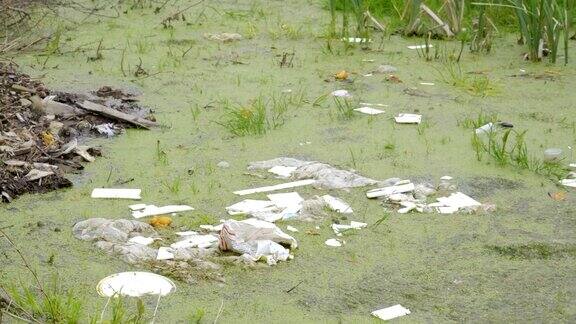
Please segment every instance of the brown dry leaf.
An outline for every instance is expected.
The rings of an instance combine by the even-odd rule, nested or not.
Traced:
[[[566,192],[562,191],[558,191],[560,192],[548,193],[549,197],[556,201],[564,201],[566,198]]]
[[[41,136],[44,146],[49,147],[50,147],[55,144],[55,139],[53,135],[50,132],[46,131],[41,134]]]
[[[349,73],[347,71],[343,70],[338,72],[334,75],[337,81],[338,80],[344,80],[348,79],[349,75]]]
[[[391,74],[386,77],[386,81],[397,83],[402,83],[402,81],[395,75]]]
[[[305,233],[309,235],[320,235],[320,233],[316,230],[307,230]]]

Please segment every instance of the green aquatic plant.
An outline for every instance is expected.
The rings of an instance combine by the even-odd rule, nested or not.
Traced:
[[[526,169],[537,174],[560,179],[566,177],[568,171],[558,162],[545,162],[530,155],[527,146],[525,136],[528,131],[516,131],[510,128],[502,130],[493,129],[481,134],[473,133],[472,144],[477,158],[480,162],[484,153],[485,153],[500,166],[512,166],[521,169]]]
[[[498,114],[493,112],[489,112],[481,111],[475,118],[469,115],[457,121],[457,125],[466,129],[476,129],[485,125],[489,123],[496,123],[499,119]]]
[[[267,129],[267,111],[263,100],[260,96],[249,105],[242,107],[225,107],[226,114],[223,122],[218,122],[235,136],[258,135],[262,135],[266,133]]]
[[[346,120],[352,119],[355,115],[355,111],[354,110],[356,106],[354,101],[353,100],[348,98],[334,97],[334,101],[336,109],[336,112],[339,119]]]
[[[286,123],[288,111],[292,108],[298,107],[302,104],[297,99],[291,100],[290,95],[274,95],[267,102],[261,96],[254,100],[248,105],[244,106],[233,106],[224,101],[225,113],[221,121],[216,123],[224,127],[235,136],[258,135],[262,135],[269,131],[280,127]]]

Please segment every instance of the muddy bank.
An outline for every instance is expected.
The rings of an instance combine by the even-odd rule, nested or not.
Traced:
[[[0,192],[3,202],[10,202],[15,198],[25,193],[42,193],[61,188],[69,187],[73,184],[64,176],[68,173],[77,173],[81,171],[85,162],[93,162],[101,153],[99,149],[89,145],[89,139],[95,137],[112,137],[123,132],[125,127],[154,127],[158,125],[149,114],[149,110],[139,105],[135,96],[109,87],[103,87],[92,93],[72,93],[51,91],[39,81],[31,79],[29,75],[18,72],[16,65],[0,63],[0,106],[2,110],[0,117],[0,186]]]

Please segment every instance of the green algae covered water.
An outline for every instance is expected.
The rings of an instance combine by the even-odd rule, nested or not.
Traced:
[[[99,251],[94,245],[74,239],[70,230],[75,222],[93,217],[130,218],[127,201],[90,199],[90,190],[134,178],[127,186],[142,189],[144,203],[192,205],[197,210],[174,217],[174,227],[185,229],[226,217],[224,207],[240,200],[232,191],[278,182],[243,175],[248,162],[286,156],[322,161],[378,180],[394,177],[435,182],[444,174],[454,177],[461,191],[482,202],[497,204],[497,211],[486,215],[392,214],[379,226],[372,226],[345,237],[346,243],[342,248],[329,248],[323,242],[333,236],[330,218],[318,223],[287,222],[301,231],[293,234],[299,243],[294,259],[276,266],[247,269],[240,266],[223,266],[225,284],[201,279],[195,284],[177,283],[177,291],[161,300],[156,323],[187,323],[197,310],[205,311],[204,322],[239,323],[343,323],[377,322],[369,312],[399,303],[413,312],[400,320],[408,322],[573,322],[576,318],[576,234],[575,193],[568,190],[566,201],[553,201],[547,194],[561,190],[554,179],[510,166],[500,166],[485,155],[479,162],[471,145],[472,131],[458,125],[468,117],[475,118],[480,112],[497,113],[500,120],[512,123],[517,130],[527,130],[526,140],[530,153],[540,159],[545,148],[562,147],[568,162],[576,137],[574,107],[576,79],[573,63],[566,66],[528,63],[522,60],[523,50],[510,35],[498,38],[490,55],[475,56],[465,51],[460,65],[466,78],[487,77],[491,88],[484,97],[441,79],[442,63],[426,61],[406,45],[420,44],[421,40],[375,35],[370,51],[357,47],[345,50],[342,44],[333,40],[331,53],[321,36],[330,17],[316,1],[285,1],[222,1],[195,7],[186,12],[186,21],[173,22],[173,28],[163,29],[162,19],[177,8],[155,15],[152,9],[128,9],[117,18],[92,17],[63,34],[62,55],[42,56],[30,54],[14,58],[26,72],[42,78],[50,88],[84,91],[105,85],[139,88],[143,93],[142,102],[153,109],[164,128],[150,131],[131,130],[112,140],[95,140],[105,153],[79,175],[71,175],[74,188],[41,195],[27,195],[0,207],[0,227],[5,227],[46,282],[57,275],[63,287],[82,298],[85,321],[107,302],[94,291],[99,280],[113,273],[137,269]],[[287,113],[284,125],[259,136],[234,137],[220,124],[228,103],[244,105],[259,97],[266,99],[281,96],[303,97]],[[351,204],[356,213],[348,219],[373,224],[385,215],[380,203],[365,199],[365,189],[329,192],[306,188],[297,191],[306,198],[330,192]],[[351,120],[339,120],[333,99],[316,100],[336,89],[348,89],[358,101],[385,104],[385,114],[372,117],[358,114]],[[26,284],[30,279],[9,246],[1,242],[1,281]],[[205,39],[204,33],[235,32],[244,35],[244,40],[223,44]],[[391,117],[403,112],[423,114],[424,125],[396,125]],[[388,82],[384,75],[364,76],[381,64],[394,65],[401,83]],[[334,81],[333,74],[341,70],[350,71],[352,82]],[[293,67],[280,67],[283,53],[294,53]],[[437,42],[435,46],[450,50],[459,48],[459,43]],[[90,61],[101,39],[103,59]],[[149,77],[134,77],[138,64],[149,73]],[[550,75],[554,78],[518,77],[522,70],[533,75]],[[218,161],[230,162],[230,168],[216,168]],[[320,225],[319,235],[305,234]],[[71,19],[78,22],[85,15],[71,14]],[[150,313],[156,299],[146,300]],[[167,153],[160,160],[158,150]]]

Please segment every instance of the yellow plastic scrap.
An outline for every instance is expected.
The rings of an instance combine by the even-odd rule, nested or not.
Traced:
[[[55,139],[53,135],[48,131],[46,131],[41,134],[41,138],[43,142],[44,146],[49,147],[55,144]]]
[[[149,224],[154,227],[157,228],[165,228],[171,225],[172,224],[172,220],[171,217],[165,216],[154,216],[149,220]]]
[[[349,73],[347,71],[343,70],[341,71],[340,71],[335,74],[335,78],[338,80],[344,80],[348,79],[349,75]]]

